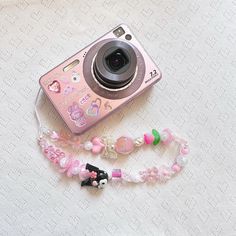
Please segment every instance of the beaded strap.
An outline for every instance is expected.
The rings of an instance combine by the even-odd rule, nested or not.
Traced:
[[[189,148],[186,141],[174,135],[169,129],[165,129],[160,133],[154,128],[151,133],[146,133],[141,137],[134,139],[124,136],[119,137],[116,141],[109,137],[94,137],[89,141],[82,143],[78,137],[54,131],[47,131],[40,135],[39,144],[45,156],[53,163],[59,167],[59,171],[66,174],[69,177],[78,176],[81,181],[81,186],[91,186],[99,188],[103,188],[109,181],[114,181],[138,183],[151,182],[164,182],[173,177],[183,169],[187,161],[186,155],[189,153]],[[108,158],[116,158],[120,155],[127,155],[134,151],[134,149],[144,145],[153,145],[155,146],[159,144],[168,145],[175,142],[178,146],[178,152],[173,162],[170,166],[153,167],[140,171],[135,174],[128,173],[119,169],[113,169],[110,174],[88,163],[86,164],[82,163],[71,154],[66,154],[54,145],[51,145],[47,140],[55,143],[62,147],[70,146],[76,150],[83,149],[91,152],[94,154],[101,154],[101,156]]]

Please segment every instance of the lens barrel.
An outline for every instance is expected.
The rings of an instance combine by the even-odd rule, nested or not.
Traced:
[[[133,78],[136,70],[137,62],[137,58],[134,50],[131,45],[127,43],[120,40],[113,40],[103,45],[99,50],[94,61],[93,70],[94,70],[94,74],[98,82],[105,87],[112,89],[119,89],[129,84]]]

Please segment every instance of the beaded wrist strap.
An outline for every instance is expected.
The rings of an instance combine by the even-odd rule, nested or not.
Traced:
[[[54,131],[46,131],[39,139],[39,144],[45,156],[53,163],[59,167],[59,171],[66,174],[69,177],[78,175],[81,181],[81,186],[87,185],[88,186],[92,186],[102,188],[110,181],[123,181],[136,183],[151,182],[161,182],[166,181],[173,177],[182,170],[187,161],[186,156],[189,152],[189,149],[186,141],[181,139],[174,135],[172,133],[169,129],[165,129],[160,133],[153,128],[152,133],[145,133],[143,136],[133,140],[133,138],[122,136],[113,143],[110,138],[104,138],[95,137],[88,141],[81,143],[79,138],[69,136],[64,134],[60,134]],[[61,146],[72,146],[75,150],[82,149],[90,151],[94,154],[102,154],[103,157],[117,158],[117,154],[124,155],[130,154],[134,149],[143,145],[151,145],[149,144],[157,145],[160,143],[167,145],[174,142],[178,145],[178,152],[173,162],[170,166],[152,167],[134,174],[128,173],[119,169],[113,169],[111,173],[109,173],[89,164],[83,164],[71,154],[67,154],[57,147],[49,143],[48,139],[53,142],[57,143]]]
[[[79,137],[49,130],[43,131],[36,105],[35,108],[35,112],[37,120],[39,124],[39,144],[45,157],[58,167],[60,172],[65,174],[69,177],[78,176],[81,182],[81,186],[91,186],[101,189],[109,182],[122,182],[140,183],[149,182],[153,183],[158,182],[165,182],[175,176],[183,169],[187,161],[186,155],[189,153],[189,148],[187,142],[173,134],[170,129],[165,129],[159,132],[154,128],[151,133],[146,133],[140,137],[135,139],[124,136],[119,137],[116,141],[109,137],[94,137],[90,140],[82,143]],[[72,153],[66,153],[57,146],[64,147],[70,146],[76,151],[81,149],[92,152],[94,154],[99,154],[103,157],[108,158],[116,158],[120,155],[127,155],[143,145],[156,145],[161,144],[167,146],[172,143],[174,143],[178,146],[177,153],[173,162],[170,166],[152,167],[138,172],[134,174],[132,174],[120,169],[113,169],[110,174],[88,163],[82,163],[77,159],[76,159]],[[37,103],[38,96],[37,95],[36,102]]]

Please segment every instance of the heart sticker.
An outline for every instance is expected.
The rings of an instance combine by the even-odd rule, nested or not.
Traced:
[[[100,107],[101,105],[101,100],[102,99],[98,98],[97,99],[92,101],[89,108],[87,109],[86,114],[89,116],[98,116]]]
[[[57,80],[55,80],[50,84],[48,85],[48,89],[53,92],[56,93],[60,93],[61,89],[60,84]]]
[[[108,101],[106,103],[105,101],[104,108],[105,106],[105,111],[109,111],[112,110],[112,107]]]

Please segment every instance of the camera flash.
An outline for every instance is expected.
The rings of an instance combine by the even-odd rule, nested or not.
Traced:
[[[125,35],[125,32],[123,28],[121,27],[118,28],[113,31],[113,34],[117,37],[119,37],[123,35],[124,33]]]
[[[75,60],[65,67],[63,69],[64,72],[66,72],[73,68],[77,65],[78,65],[80,61],[77,59]]]

